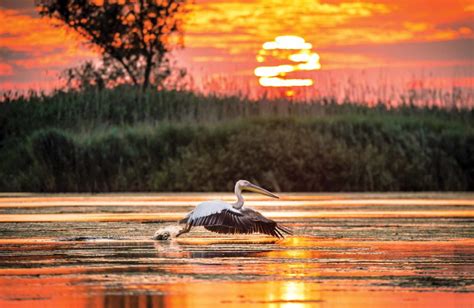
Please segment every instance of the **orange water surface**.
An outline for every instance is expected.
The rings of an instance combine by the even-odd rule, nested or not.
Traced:
[[[164,195],[74,195],[54,196],[32,195],[4,195],[0,197],[0,307],[211,307],[217,305],[234,307],[474,307],[474,197],[468,194],[351,195],[347,194],[323,195],[283,194],[281,200],[274,202],[250,195],[245,203],[294,230],[294,235],[281,240],[261,235],[222,236],[197,228],[184,236],[170,241],[155,241],[150,238],[159,227],[171,225],[202,200],[220,198],[231,200],[232,194],[168,194]]]

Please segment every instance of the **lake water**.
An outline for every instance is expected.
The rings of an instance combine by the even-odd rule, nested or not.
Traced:
[[[172,225],[199,202],[208,199],[234,200],[232,194],[137,194],[115,195],[50,195],[4,194],[0,196],[0,307],[175,307],[224,305],[228,307],[257,306],[280,307],[457,307],[474,307],[474,194],[279,194],[283,197],[277,201],[254,195],[247,196],[245,205],[253,208],[293,229],[296,235],[281,240],[261,235],[225,236],[211,233],[200,228],[171,241],[155,241],[150,238],[162,226]]]

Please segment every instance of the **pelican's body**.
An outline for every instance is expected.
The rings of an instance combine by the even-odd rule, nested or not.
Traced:
[[[279,198],[272,193],[245,180],[239,180],[235,186],[235,193],[238,200],[234,203],[227,203],[220,200],[206,201],[197,205],[195,209],[186,215],[186,217],[179,222],[186,224],[185,228],[178,233],[177,237],[182,234],[190,231],[193,226],[203,226],[208,230],[213,232],[231,234],[239,233],[243,234],[256,233],[262,233],[274,236],[280,238],[284,238],[283,233],[292,234],[291,230],[283,226],[279,225],[274,221],[265,217],[258,212],[252,209],[244,207],[244,200],[242,196],[242,190],[248,190],[260,193],[272,197]]]

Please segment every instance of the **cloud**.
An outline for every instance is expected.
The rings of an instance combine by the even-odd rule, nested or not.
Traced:
[[[40,85],[51,84],[46,88],[51,88],[53,84],[57,86],[57,74],[68,67],[74,66],[87,59],[93,59],[97,57],[96,53],[83,47],[81,39],[73,33],[63,28],[57,27],[47,20],[39,18],[39,16],[25,13],[28,7],[25,2],[18,3],[12,1],[2,2],[2,6],[10,9],[0,9],[0,20],[9,27],[0,27],[0,59],[1,83],[0,88],[4,90],[13,85],[17,88],[24,89],[29,86],[36,88]],[[29,3],[31,9],[33,4]]]
[[[304,37],[308,40],[313,39],[308,34],[315,34],[317,29],[326,29],[343,25],[357,19],[387,14],[390,10],[390,5],[361,2],[344,2],[336,4],[321,3],[316,1],[299,0],[295,1],[273,1],[262,0],[258,1],[250,1],[242,3],[229,1],[225,2],[198,2],[195,6],[187,25],[189,47],[199,47],[202,41],[192,39],[194,33],[213,33],[217,28],[222,35],[229,34],[226,38],[232,43],[237,41],[231,37],[237,33],[246,40],[239,40],[240,44],[248,45],[247,36],[251,37],[251,41],[261,42],[270,40],[279,35],[292,34]],[[212,35],[207,36],[212,40]]]
[[[12,66],[4,63],[0,63],[0,76],[11,76],[13,74],[13,70]]]
[[[251,76],[256,64],[255,56],[263,43],[281,35],[298,35],[313,45],[313,50],[321,55],[322,69],[344,69],[401,65],[410,66],[458,66],[473,62],[470,56],[474,34],[474,20],[471,0],[446,1],[442,0],[423,1],[401,0],[327,0],[323,1],[303,0],[288,1],[278,0],[197,0],[192,6],[192,11],[185,23],[185,50],[175,53],[188,68],[199,68],[199,74],[204,76],[208,70],[214,74],[227,74],[231,76],[245,74]],[[82,46],[81,39],[71,31],[53,26],[51,22],[39,18],[34,9],[33,0],[18,1],[12,0],[2,0],[0,6],[0,19],[5,26],[0,28],[0,64],[3,74],[0,79],[4,87],[20,80],[23,85],[45,79],[54,82],[52,75],[41,75],[45,71],[57,71],[77,64],[83,60],[97,58],[97,54]]]
[[[0,9],[5,9],[14,10],[24,15],[36,16],[37,15],[35,10],[34,1],[35,0],[20,0],[22,1],[14,0],[2,0],[2,2],[0,2]]]
[[[474,64],[474,55],[472,52],[474,49],[474,39],[456,39],[458,40],[426,42],[406,42],[387,44],[371,44],[341,45],[332,47],[322,48],[321,51],[326,52],[336,52],[350,54],[362,54],[384,60],[389,61],[406,61],[419,63],[432,62],[441,62],[445,61],[450,62],[469,63]]]
[[[35,18],[21,13],[15,10],[0,10],[0,20],[9,26],[0,28],[0,47],[8,48],[12,50],[36,53],[49,51],[53,48],[73,46],[79,48],[82,40],[76,35],[64,28],[55,27],[52,23],[45,19]]]
[[[15,51],[5,47],[0,47],[0,62],[6,62],[13,61],[21,59],[25,59],[31,56],[30,53],[22,51]]]

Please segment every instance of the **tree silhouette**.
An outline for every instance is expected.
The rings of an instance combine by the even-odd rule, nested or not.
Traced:
[[[89,44],[98,48],[102,54],[104,64],[108,65],[107,72],[115,72],[108,76],[124,76],[125,80],[145,89],[152,85],[160,85],[170,73],[169,60],[166,54],[175,46],[182,46],[182,18],[185,11],[186,0],[94,0],[35,0],[41,16],[52,18],[74,30],[87,40]]]

